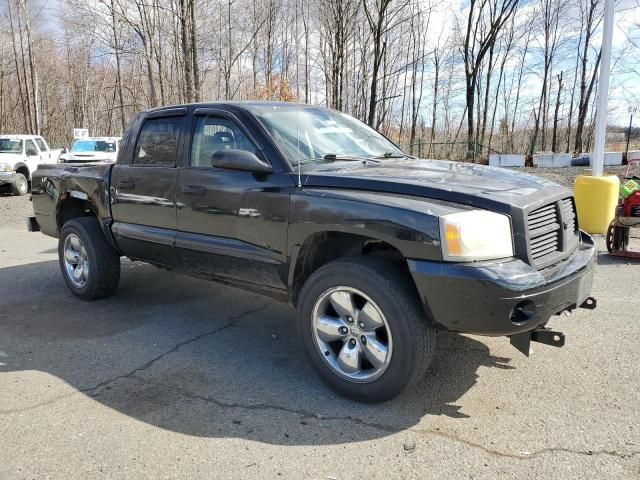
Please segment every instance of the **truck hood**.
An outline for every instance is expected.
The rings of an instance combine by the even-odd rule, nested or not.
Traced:
[[[60,156],[60,159],[66,162],[86,162],[109,161],[115,161],[116,159],[117,153],[99,152],[80,152],[76,153],[70,152]]]
[[[22,154],[7,153],[0,153],[0,164],[4,163],[12,165],[15,165],[16,163],[24,161],[24,159]]]
[[[336,162],[328,164],[315,165],[304,169],[302,181],[304,187],[333,187],[384,192],[424,197],[507,212],[514,206],[521,208],[530,207],[536,204],[543,204],[549,195],[565,191],[567,196],[571,196],[571,192],[564,187],[538,177],[500,168],[468,163],[448,161],[419,159],[390,159],[377,162]]]

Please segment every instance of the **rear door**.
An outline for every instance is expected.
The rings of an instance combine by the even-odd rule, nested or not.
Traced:
[[[289,173],[276,171],[268,174],[217,168],[211,165],[211,158],[216,151],[228,149],[247,150],[267,161],[270,161],[257,140],[232,113],[219,109],[200,108],[195,111],[190,152],[185,154],[185,164],[180,171],[177,193],[178,235],[176,245],[182,264],[191,270],[236,282],[254,284],[264,289],[285,290],[285,269],[289,194],[293,185]]]
[[[116,241],[124,253],[128,256],[166,265],[177,265],[177,259],[174,246],[176,234],[176,184],[181,155],[183,137],[182,132],[188,110],[181,108],[154,112],[138,119],[134,124],[130,134],[137,135],[128,139],[111,176],[111,194],[113,206],[112,210],[115,222],[113,228]]]

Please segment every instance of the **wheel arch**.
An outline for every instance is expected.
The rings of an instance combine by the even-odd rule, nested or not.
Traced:
[[[65,194],[58,203],[56,211],[56,221],[58,232],[60,232],[67,221],[75,218],[87,216],[97,216],[97,212],[94,205],[90,201],[73,197],[68,194]]]
[[[326,230],[309,234],[301,244],[295,246],[291,259],[288,278],[290,301],[295,306],[297,305],[299,294],[305,282],[317,269],[334,260],[347,257],[371,256],[383,259],[407,276],[411,281],[411,285],[415,286],[409,271],[406,257],[397,247],[384,240],[371,236],[336,230]]]
[[[27,181],[31,181],[31,173],[28,166],[24,163],[21,162],[17,162],[14,168],[17,173],[20,173],[24,175],[27,180]]]

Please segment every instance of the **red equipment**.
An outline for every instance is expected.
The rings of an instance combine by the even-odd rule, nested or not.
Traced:
[[[630,195],[625,199],[620,198],[619,204],[617,205],[614,218],[610,225],[607,235],[606,243],[609,253],[614,256],[640,259],[640,251],[634,251],[629,249],[630,237],[630,232],[631,228],[640,228],[640,189]],[[633,179],[640,182],[640,176],[631,174],[632,166],[640,167],[640,159],[629,160],[625,174],[625,180]]]

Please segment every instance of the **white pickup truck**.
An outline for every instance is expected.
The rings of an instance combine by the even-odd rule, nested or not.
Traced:
[[[23,195],[27,193],[31,182],[32,174],[40,164],[56,164],[62,150],[51,150],[46,142],[41,136],[31,135],[0,135],[0,189],[8,185],[14,195]]]

